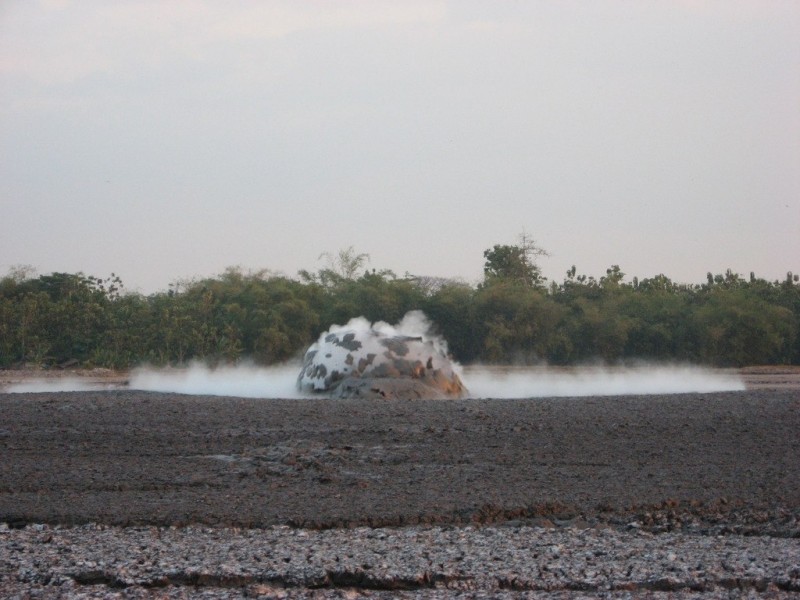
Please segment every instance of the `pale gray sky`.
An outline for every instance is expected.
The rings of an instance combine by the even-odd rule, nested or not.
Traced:
[[[560,282],[570,265],[599,278],[612,263],[641,278],[663,273],[680,282],[698,283],[728,268],[773,279],[800,271],[800,3],[793,0],[621,2],[377,1],[249,2],[142,0],[3,0],[0,15],[0,276],[13,265],[30,264],[40,272],[119,273],[127,287],[150,294],[178,279],[218,274],[230,265],[287,273],[325,266],[318,256],[351,246],[370,255],[372,268],[477,281],[482,275],[483,251],[497,243],[515,243],[523,228],[553,255],[540,261],[545,275]]]

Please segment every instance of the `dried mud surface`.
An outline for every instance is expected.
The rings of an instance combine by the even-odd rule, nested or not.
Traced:
[[[762,568],[777,562],[777,576],[705,583],[659,584],[659,573],[628,589],[644,593],[728,594],[757,593],[793,594],[800,591],[800,433],[800,392],[776,388],[712,394],[511,400],[261,400],[124,391],[0,394],[0,525],[0,567],[8,566],[6,593],[39,590],[47,597],[58,579],[37,561],[44,575],[25,578],[2,544],[20,532],[20,548],[70,535],[91,539],[85,529],[65,529],[77,534],[59,534],[63,527],[94,523],[122,538],[141,528],[167,527],[145,531],[198,531],[205,526],[237,536],[236,527],[263,532],[342,529],[364,537],[364,526],[390,532],[432,532],[446,541],[449,531],[516,530],[544,539],[559,532],[608,540],[634,548],[648,539],[718,539],[744,540],[742,553]],[[185,574],[159,580],[181,598],[188,586],[207,591],[265,584],[261,579],[201,579]],[[72,578],[68,594],[106,592],[122,585],[111,576]],[[320,587],[360,590],[358,578],[311,578],[296,589]],[[556,591],[595,594],[613,587],[575,587],[583,580],[566,577]],[[748,540],[775,545],[770,559],[748,549]],[[424,570],[417,574],[419,587],[435,588],[437,582]],[[516,593],[498,576],[488,590]],[[551,545],[570,550],[572,542],[555,540]],[[34,552],[21,549],[18,558]]]
[[[377,401],[371,400],[263,400],[124,391],[0,395],[0,453],[0,521],[72,524],[95,522],[116,525],[172,525],[199,524],[248,527],[287,525],[313,528],[450,523],[483,523],[536,518],[563,520],[580,516],[614,524],[647,512],[657,514],[647,526],[670,528],[698,519],[698,526],[723,524],[780,532],[782,512],[800,508],[800,394],[794,391],[761,391],[663,396],[510,400]]]

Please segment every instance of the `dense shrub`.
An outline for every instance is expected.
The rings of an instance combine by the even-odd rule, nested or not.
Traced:
[[[526,272],[526,278],[510,267],[506,247],[497,247],[487,254],[486,279],[478,287],[450,280],[396,276],[389,272],[324,269],[314,275],[303,271],[298,279],[231,269],[217,277],[171,285],[169,290],[147,296],[123,293],[121,280],[116,275],[104,280],[81,274],[54,273],[36,278],[14,274],[0,280],[0,367],[24,364],[128,367],[141,363],[162,365],[183,363],[197,359],[227,363],[246,358],[265,365],[296,358],[330,324],[344,324],[355,315],[395,323],[409,310],[422,309],[449,343],[451,352],[462,362],[571,364],[599,360],[614,362],[631,360],[688,361],[715,365],[800,364],[800,283],[790,273],[784,281],[769,282],[751,275],[748,281],[730,271],[720,275],[709,274],[706,283],[694,285],[676,284],[663,275],[628,283],[617,265],[598,280],[570,270],[562,283],[546,285],[538,270]],[[364,256],[351,253],[350,259],[360,267]],[[503,258],[503,269],[491,265],[492,258]]]

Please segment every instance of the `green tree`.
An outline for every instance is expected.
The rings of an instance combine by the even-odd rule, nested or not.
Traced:
[[[520,237],[520,242],[516,245],[495,245],[490,249],[484,250],[484,285],[490,285],[497,282],[512,282],[527,287],[541,288],[546,280],[542,275],[536,259],[541,256],[547,256],[547,252],[536,245],[533,239],[523,233]]]
[[[248,272],[232,267],[215,278],[175,282],[168,291],[145,296],[127,293],[115,273],[104,279],[77,273],[54,273],[36,277],[30,268],[17,267],[0,280],[0,367],[25,363],[46,366],[76,360],[79,364],[126,367],[140,363],[175,364],[197,359],[213,362],[234,362],[245,356],[265,365],[298,356],[323,330],[356,316],[396,323],[409,309],[424,309],[460,361],[573,363],[601,358],[611,362],[626,359],[686,360],[719,365],[800,364],[800,280],[791,272],[782,280],[770,282],[751,273],[747,280],[729,269],[723,275],[710,274],[702,285],[676,284],[663,274],[629,283],[617,264],[598,279],[569,269],[563,282],[546,287],[534,259],[543,255],[525,235],[517,246],[496,246],[485,252],[485,280],[477,287],[440,278],[397,277],[389,270],[362,270],[368,256],[347,248],[315,274],[301,272],[298,280],[262,271]]]
[[[481,354],[481,343],[478,338],[478,331],[474,306],[475,292],[473,288],[467,284],[455,281],[450,281],[438,287],[431,292],[423,295],[420,305],[425,313],[448,343],[449,350],[457,360],[464,362],[475,361]]]
[[[560,326],[564,311],[542,291],[506,282],[483,287],[476,293],[475,304],[476,325],[481,333],[482,343],[481,359],[495,363],[517,363],[534,364],[549,358],[558,348],[561,343]]]
[[[705,363],[726,366],[742,366],[756,364],[777,364],[788,362],[797,334],[797,320],[790,310],[780,306],[771,305],[755,297],[746,290],[723,288],[710,294],[694,312],[692,318],[697,359]]]
[[[324,258],[328,265],[313,274],[306,270],[301,270],[299,274],[301,279],[309,283],[318,283],[325,287],[334,287],[355,279],[359,272],[370,259],[369,254],[356,252],[352,245],[346,249],[341,249],[334,255],[326,251],[319,256],[319,260]]]
[[[629,320],[629,329],[624,354],[627,358],[688,361],[692,359],[691,349],[688,343],[689,337],[688,325],[691,313],[690,295],[683,292],[665,276],[659,275],[652,278],[642,280],[635,289],[635,293],[627,295],[621,310]]]

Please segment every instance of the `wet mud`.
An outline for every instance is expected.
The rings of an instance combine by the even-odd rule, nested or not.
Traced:
[[[31,523],[136,525],[289,526],[309,528],[435,524],[498,523],[583,526],[644,527],[657,532],[679,530],[797,536],[800,499],[800,395],[797,391],[757,391],[661,396],[511,400],[261,400],[123,391],[0,395],[0,521],[16,527]]]

